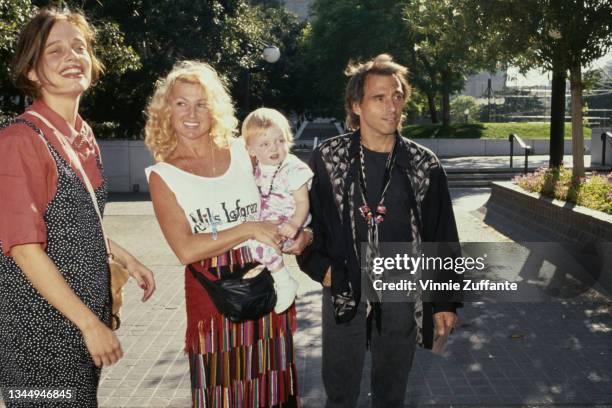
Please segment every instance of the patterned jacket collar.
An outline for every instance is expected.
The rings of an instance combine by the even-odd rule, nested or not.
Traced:
[[[399,140],[397,153],[396,160],[396,164],[404,168],[408,168],[412,166],[411,165],[409,146],[407,140],[403,137],[397,131],[396,136]],[[361,131],[357,130],[352,133],[348,134],[350,140],[348,148],[348,156],[351,161],[359,155],[360,132]]]

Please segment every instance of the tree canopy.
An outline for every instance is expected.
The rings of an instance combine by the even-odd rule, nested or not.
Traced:
[[[550,126],[562,146],[565,80],[570,70],[574,90],[583,82],[577,70],[605,53],[612,43],[612,0],[383,0],[313,0],[310,23],[301,22],[277,0],[216,0],[204,1],[182,0],[56,0],[54,4],[82,10],[98,29],[96,52],[106,66],[106,73],[83,101],[84,113],[102,137],[136,138],[141,136],[145,118],[143,113],[157,79],[165,75],[178,60],[196,59],[208,62],[225,78],[241,118],[255,106],[267,105],[283,111],[344,118],[343,97],[347,78],[343,73],[349,62],[364,61],[382,53],[391,54],[397,62],[408,67],[414,92],[407,110],[409,119],[428,111],[432,122],[437,123],[440,109],[443,125],[448,126],[451,118],[451,97],[463,89],[466,78],[477,71],[498,71],[509,64],[553,70],[553,115],[558,126]],[[19,30],[38,7],[48,4],[48,0],[0,0],[0,110],[6,114],[14,114],[23,108],[24,101],[10,83],[9,61],[12,56]],[[273,65],[264,62],[260,52],[267,43],[281,48],[281,59]],[[524,107],[508,106],[503,109],[519,111]],[[515,97],[514,102],[528,102]]]
[[[270,103],[278,107],[285,106],[287,110],[299,108],[291,89],[300,66],[296,55],[303,25],[280,5],[253,6],[246,0],[205,1],[181,0],[107,0],[103,1],[68,0],[54,2],[56,6],[82,10],[98,29],[98,40],[94,50],[106,67],[105,73],[98,84],[90,90],[83,102],[83,112],[102,137],[136,138],[141,136],[145,118],[143,113],[157,79],[167,74],[177,60],[196,59],[210,63],[224,77],[240,111],[246,89],[244,81],[246,72],[253,72],[249,86],[254,104]],[[38,7],[48,5],[47,1],[0,0],[0,61],[0,86],[3,92],[2,111],[14,114],[24,107],[11,103],[18,92],[11,86],[8,63],[13,54],[17,36],[22,26]],[[262,44],[275,44],[281,47],[283,56],[276,66],[267,66],[261,59]]]
[[[612,45],[612,0],[494,0],[483,2],[476,0],[465,0],[471,3],[470,7],[481,27],[491,28],[492,35],[499,46],[493,50],[496,54],[514,62],[525,69],[535,66],[561,74],[560,91],[564,92],[565,77],[569,71],[572,99],[571,97],[573,148],[573,170],[576,177],[584,176],[583,149],[582,91],[584,86],[582,78],[582,69],[604,55]],[[555,113],[562,123],[564,111]],[[559,157],[550,164],[560,164]],[[560,103],[555,112],[564,108]],[[551,116],[552,124],[555,116],[554,112]],[[553,76],[553,94],[555,89]]]

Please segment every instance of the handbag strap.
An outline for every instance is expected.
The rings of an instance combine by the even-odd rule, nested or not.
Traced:
[[[112,255],[109,242],[103,226],[102,216],[95,193],[94,189],[88,176],[87,175],[77,154],[73,148],[68,142],[67,137],[52,124],[41,114],[33,110],[29,110],[27,113],[36,117],[40,120],[55,133],[57,138],[60,142],[69,158],[81,175],[85,185],[90,195],[100,222],[105,244],[107,255],[112,258]]]
[[[48,141],[45,137],[41,129],[35,125],[35,124],[28,120],[23,118],[16,118],[13,123],[21,123],[27,126],[33,130],[35,131],[35,132],[39,137],[43,143],[43,144],[49,148]]]
[[[208,279],[191,264],[190,263],[187,267],[192,274],[194,278],[200,282],[206,289],[210,291],[215,289],[214,284]]]

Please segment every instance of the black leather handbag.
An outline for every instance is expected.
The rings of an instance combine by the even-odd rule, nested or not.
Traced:
[[[191,273],[206,290],[219,312],[233,322],[237,323],[247,320],[255,320],[269,313],[273,310],[277,299],[272,276],[268,269],[264,269],[257,276],[250,278],[244,278],[245,273],[257,265],[255,264],[247,264],[239,271],[234,271],[237,277],[224,278],[214,281],[207,278],[190,264],[188,267]]]

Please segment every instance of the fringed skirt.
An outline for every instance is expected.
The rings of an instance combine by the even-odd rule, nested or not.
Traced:
[[[293,407],[298,405],[297,379],[292,335],[296,328],[295,305],[282,314],[271,313],[257,320],[233,323],[218,312],[206,291],[186,268],[185,272],[187,312],[186,350],[189,356],[193,407],[235,408],[270,407]],[[214,280],[231,275],[234,270],[253,261],[247,249],[241,248],[217,257],[191,264],[209,279]]]

